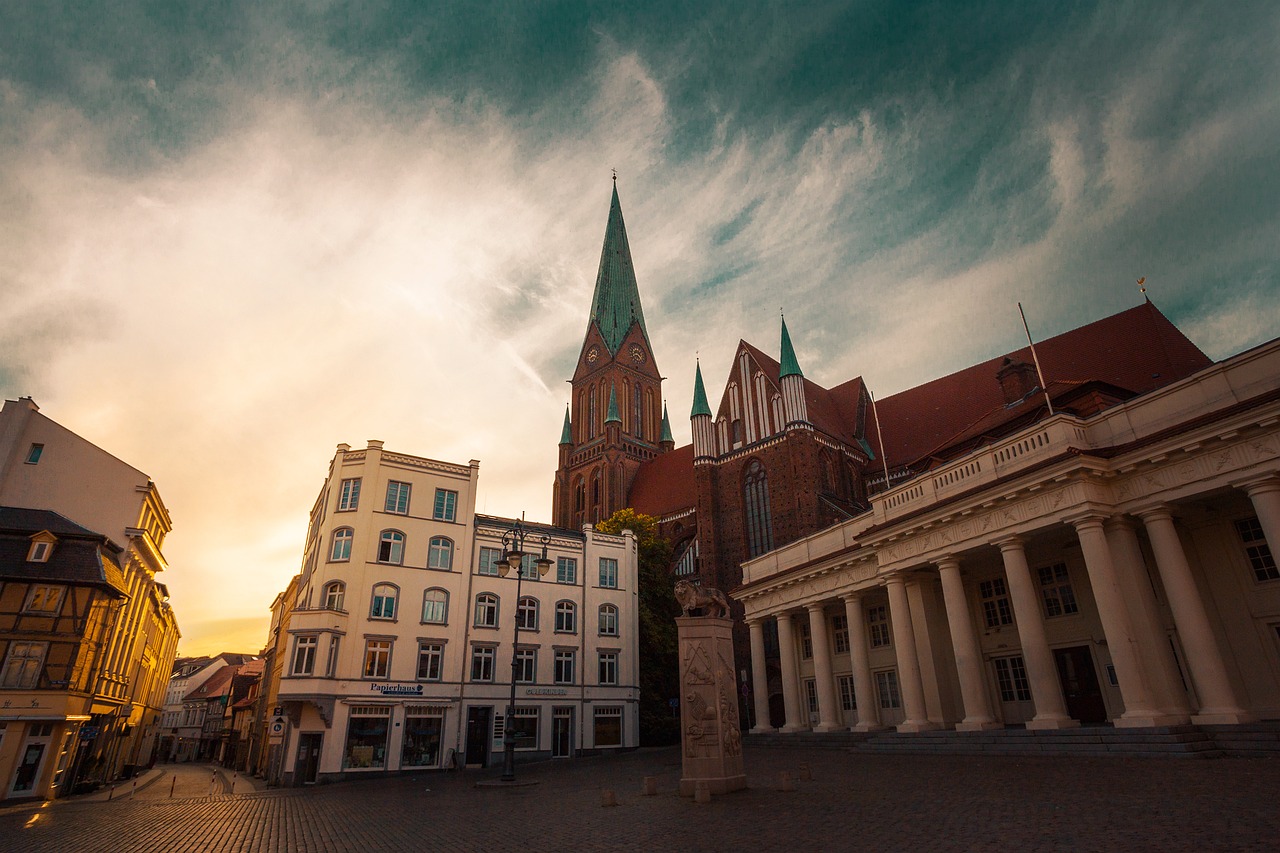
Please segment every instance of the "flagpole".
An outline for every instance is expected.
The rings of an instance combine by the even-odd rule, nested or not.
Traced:
[[[1028,326],[1024,311],[1020,302],[1018,302],[1018,307],[1033,359],[1040,385],[1043,390],[1049,415],[1053,416],[1054,412],[1049,394]]]
[[[878,440],[881,452],[881,458],[885,479],[885,488],[886,492],[890,488],[889,471],[887,464],[887,456],[885,449],[874,393],[867,388],[872,404],[873,416],[876,426]]]

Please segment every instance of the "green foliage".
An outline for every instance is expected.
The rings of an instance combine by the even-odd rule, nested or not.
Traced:
[[[617,534],[630,529],[637,537],[639,564],[639,629],[640,743],[646,747],[680,742],[678,720],[672,716],[669,700],[678,696],[678,662],[676,618],[682,610],[675,598],[669,568],[672,550],[670,543],[658,535],[658,519],[627,508],[618,511],[596,526],[603,532]]]

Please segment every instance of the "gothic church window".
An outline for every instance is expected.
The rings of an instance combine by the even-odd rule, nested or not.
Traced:
[[[754,557],[773,549],[772,528],[767,477],[765,470],[758,460],[754,459],[747,465],[744,483],[744,514],[746,521],[748,556]]]

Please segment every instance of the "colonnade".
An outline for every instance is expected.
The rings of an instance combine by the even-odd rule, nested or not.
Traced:
[[[1222,652],[1175,525],[1173,507],[1154,503],[1123,516],[1085,508],[1059,519],[1074,528],[1125,710],[1112,721],[1117,727],[1239,723],[1251,721],[1229,680]],[[881,575],[877,584],[839,595],[848,626],[850,664],[857,716],[854,731],[882,729],[872,677],[865,617],[865,597],[883,588],[887,593],[897,674],[904,717],[897,730],[912,733],[954,723],[957,730],[972,731],[1002,726],[992,707],[973,613],[961,575],[962,552]],[[771,730],[765,662],[764,619],[777,618],[786,733],[810,728],[809,719],[802,711],[794,622],[807,619],[812,641],[818,712],[817,732],[845,728],[839,707],[827,621],[829,598],[749,619],[756,732]],[[1022,536],[1008,535],[990,542],[999,549],[1035,714],[1026,724],[1028,729],[1053,729],[1080,725],[1068,712],[1054,657],[1047,639],[1040,590],[1032,577]],[[912,588],[936,575],[941,584],[963,715],[952,722],[929,717],[911,607]],[[1199,705],[1193,709],[1159,619],[1158,603],[1145,575],[1138,535],[1139,523],[1147,535]],[[1280,547],[1280,478],[1268,477],[1238,484],[1249,496],[1267,542]]]

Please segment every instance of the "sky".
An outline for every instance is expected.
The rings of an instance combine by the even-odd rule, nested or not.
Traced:
[[[150,475],[174,517],[165,574],[188,654],[259,650],[266,642],[270,602],[300,566],[307,520],[336,444],[383,440],[391,450],[455,462],[481,459],[478,511],[547,520],[568,381],[582,345],[615,170],[645,314],[678,444],[687,443],[695,359],[718,394],[740,337],[776,355],[782,310],[806,376],[828,387],[858,375],[881,397],[1021,346],[1020,301],[1034,335],[1043,338],[1138,304],[1141,276],[1154,303],[1212,358],[1221,358],[1280,335],[1280,4],[1159,2],[495,3],[209,0],[201,2],[0,3],[0,395],[33,397],[45,414]]]

